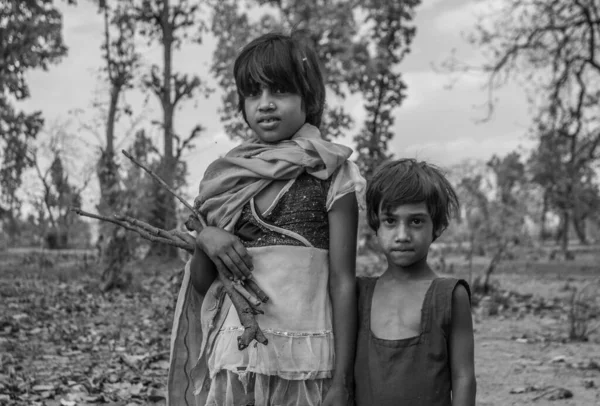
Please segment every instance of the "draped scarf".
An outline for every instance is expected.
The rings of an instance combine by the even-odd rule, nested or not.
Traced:
[[[245,204],[273,181],[278,180],[288,180],[296,177],[305,171],[316,178],[326,180],[350,157],[352,150],[348,147],[327,141],[322,138],[319,129],[306,122],[290,139],[273,144],[263,143],[256,139],[243,143],[209,165],[200,184],[199,193],[195,200],[195,208],[206,218],[208,225],[229,229],[236,220],[236,216]]]

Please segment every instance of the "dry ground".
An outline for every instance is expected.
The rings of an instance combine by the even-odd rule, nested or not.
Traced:
[[[89,256],[85,261],[81,253],[58,254],[17,252],[0,252],[0,405],[85,405],[92,404],[137,405],[164,405],[164,388],[167,369],[169,334],[178,280],[172,276],[180,263],[147,264],[140,263],[132,265],[133,285],[129,290],[102,294],[97,290],[99,273]],[[495,273],[494,280],[501,290],[489,300],[475,294],[476,369],[478,381],[478,405],[600,405],[600,342],[597,334],[592,334],[588,342],[568,341],[568,318],[570,298],[574,289],[579,289],[600,276],[599,255],[578,255],[576,262],[543,261],[507,262]],[[462,258],[448,258],[447,264],[454,263],[452,275],[469,278]],[[370,258],[361,258],[359,273],[372,272],[376,266]],[[474,277],[485,264],[485,258],[476,261]]]

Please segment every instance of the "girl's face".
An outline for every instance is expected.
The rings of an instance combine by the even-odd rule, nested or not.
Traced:
[[[388,261],[388,266],[395,267],[406,270],[416,269],[425,264],[429,248],[433,240],[433,223],[426,204],[423,202],[419,203],[402,204],[389,211],[380,209],[379,214],[380,225],[377,231],[378,241]]]
[[[304,110],[301,95],[263,86],[256,93],[245,95],[244,106],[247,121],[251,128],[263,142],[270,143],[276,143],[280,141],[290,139],[300,128],[306,122],[306,114]]]

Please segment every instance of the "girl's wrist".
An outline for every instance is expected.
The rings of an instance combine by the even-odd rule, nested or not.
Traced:
[[[210,227],[205,227],[198,233],[195,242],[196,242],[195,247],[196,250],[200,250],[204,252],[205,252],[205,248],[204,250],[205,245],[203,243],[207,229]]]

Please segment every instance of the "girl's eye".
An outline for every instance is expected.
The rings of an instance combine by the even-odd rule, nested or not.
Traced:
[[[418,226],[423,224],[423,220],[421,219],[413,219],[412,222],[413,224]]]
[[[275,88],[271,91],[273,91],[273,93],[278,94],[283,94],[288,92],[285,89],[281,88]]]
[[[383,223],[387,225],[391,225],[395,224],[395,219],[391,218],[384,218],[383,221]]]

